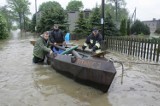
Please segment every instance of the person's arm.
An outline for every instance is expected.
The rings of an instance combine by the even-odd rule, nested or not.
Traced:
[[[51,50],[50,48],[47,48],[47,45],[46,47],[42,41],[40,42],[39,43],[39,47],[44,51],[49,53]]]
[[[100,48],[101,44],[101,43],[103,39],[101,34],[100,33],[96,42],[95,46],[97,46],[98,50]]]
[[[87,36],[86,40],[83,45],[82,48],[84,52],[85,48],[89,46],[90,42],[90,36],[91,35]]]
[[[99,34],[96,42],[92,49],[93,53],[94,52],[98,49],[100,49],[101,45],[101,43],[103,39],[101,34]]]

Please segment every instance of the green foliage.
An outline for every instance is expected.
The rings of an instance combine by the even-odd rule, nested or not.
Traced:
[[[36,22],[36,14],[33,14],[31,22],[31,32],[35,32]]]
[[[160,27],[158,28],[157,28],[155,32],[156,34],[160,34]]]
[[[77,20],[76,30],[75,28],[74,33],[76,33],[76,35],[80,35],[85,36],[90,34],[91,33],[91,29],[94,27],[97,27],[100,31],[101,33],[101,22],[100,24],[101,14],[100,9],[101,8],[97,7],[95,8],[94,8],[89,18],[90,19],[85,19],[84,16],[83,12],[80,12],[78,22]],[[109,12],[106,14],[105,21],[105,27],[104,32],[105,36],[119,36],[120,34],[119,30],[116,27],[112,19],[112,17],[110,13]]]
[[[125,36],[127,34],[126,29],[126,19],[124,19],[121,21],[120,30],[121,36]]]
[[[119,23],[123,20],[121,19],[127,19],[128,17],[128,12],[126,8],[125,9],[126,2],[125,4],[125,0],[117,0],[118,4],[117,5],[117,20]],[[106,9],[106,13],[108,13],[108,11],[111,15],[114,21],[116,21],[116,0],[108,0],[106,6],[105,5]]]
[[[51,2],[46,2],[41,5],[40,8],[41,12],[40,10],[41,17],[40,15],[40,21],[38,22],[37,31],[38,32],[43,33],[45,31],[50,30],[53,25],[55,24],[64,25],[66,23],[65,18],[65,13],[63,9],[58,2],[52,1],[54,2],[49,1]],[[61,30],[65,30],[66,27],[62,27],[65,28]]]
[[[9,36],[8,35],[7,23],[4,17],[0,14],[0,39],[5,39]]]
[[[130,35],[130,28],[131,20],[129,18],[127,21],[127,35]]]
[[[30,3],[28,0],[7,0],[8,6],[10,10],[14,13],[14,15],[17,19],[14,19],[17,21],[18,18],[19,24],[19,26],[21,30],[24,29],[25,30],[25,25],[26,21],[25,23],[26,19],[26,18],[30,13],[29,7]],[[22,23],[23,25],[24,27],[22,27]]]
[[[105,28],[104,32],[105,36],[119,36],[120,34],[118,30],[113,22],[112,17],[110,13],[108,13],[106,14],[105,23]]]
[[[8,10],[7,6],[3,6],[1,7],[0,8],[0,12],[6,20],[7,23],[7,27],[9,31],[12,29],[12,24],[14,17],[13,18],[13,13],[9,10]]]
[[[25,21],[23,22],[22,27],[25,29],[23,30],[28,32],[34,30],[32,29],[31,20],[27,17],[25,17]],[[25,23],[24,24],[24,22],[25,22]],[[25,25],[25,26],[24,27],[24,25]]]
[[[112,3],[114,3],[116,6],[116,1],[117,3],[117,7],[122,7],[126,6],[126,4],[125,0],[107,0],[107,2]]]
[[[82,37],[86,37],[87,36],[89,31],[88,30],[87,23],[86,22],[86,18],[85,20],[84,15],[82,11],[79,13],[79,18],[77,22],[76,21],[76,26],[74,27],[76,27],[74,31],[74,33],[77,33],[75,34]]]
[[[50,1],[46,2],[43,2],[39,7],[39,11],[48,11],[46,10],[50,11],[52,7],[53,8],[54,6],[54,10],[56,8],[60,9],[58,8],[61,8],[61,6],[58,2],[54,1]]]
[[[144,33],[142,34],[146,35],[149,35],[150,34],[150,30],[149,27],[142,22],[138,20],[134,21],[136,22],[131,26],[131,34],[136,34],[136,35]]]
[[[81,11],[79,10],[83,8],[83,4],[82,1],[74,0],[73,0],[69,2],[67,8],[66,6],[67,11]]]
[[[92,28],[96,26],[96,27],[100,29],[101,27],[101,23],[100,22],[101,18],[101,14],[100,9],[97,5],[96,8],[95,7],[92,11],[92,13],[89,20],[90,20],[90,27]]]

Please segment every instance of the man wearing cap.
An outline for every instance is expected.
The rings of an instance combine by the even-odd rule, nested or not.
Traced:
[[[40,38],[36,41],[33,51],[33,57],[34,55],[33,60],[33,62],[36,63],[40,63],[44,61],[45,55],[49,53],[52,54],[52,50],[48,47],[48,44],[49,32],[48,31],[44,32],[41,36],[40,34]]]
[[[97,53],[100,49],[102,39],[103,41],[102,36],[99,32],[97,28],[94,28],[93,27],[92,32],[87,38],[83,46],[82,45],[83,52],[87,46],[88,47],[90,48],[88,49],[92,49],[92,52],[96,52]]]
[[[65,44],[64,35],[61,30],[60,30],[58,25],[56,23],[53,27],[53,28],[51,32],[49,40],[50,40],[50,44],[53,46],[54,45],[58,45],[56,44],[60,45],[58,44],[62,45]]]

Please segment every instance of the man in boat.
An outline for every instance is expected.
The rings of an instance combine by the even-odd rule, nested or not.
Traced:
[[[56,24],[55,24],[52,29],[52,30],[50,34],[49,40],[51,45],[52,50],[54,46],[54,45],[58,45],[63,46],[61,45],[66,45],[64,37],[64,35],[61,30],[60,30],[58,25]]]
[[[40,34],[40,38],[36,41],[33,51],[33,56],[34,54],[33,61],[35,63],[40,63],[44,61],[45,57],[45,55],[49,54],[48,53],[52,54],[52,49],[51,51],[50,47],[48,47],[49,32],[48,31],[44,32],[41,36]]]
[[[84,51],[86,47],[87,47],[93,51],[91,52],[96,52],[96,53],[100,52],[100,49],[102,48],[100,48],[102,40],[103,40],[102,36],[99,32],[97,28],[96,27],[92,29],[92,33],[88,36],[83,46],[82,47],[83,51]]]

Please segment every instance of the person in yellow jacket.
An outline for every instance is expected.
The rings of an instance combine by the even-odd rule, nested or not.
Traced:
[[[103,39],[101,34],[99,32],[97,28],[93,28],[92,31],[92,33],[87,37],[85,42],[83,46],[82,45],[83,52],[87,46],[88,47],[90,48],[88,49],[92,49],[92,52],[98,52],[101,48],[101,43]]]

